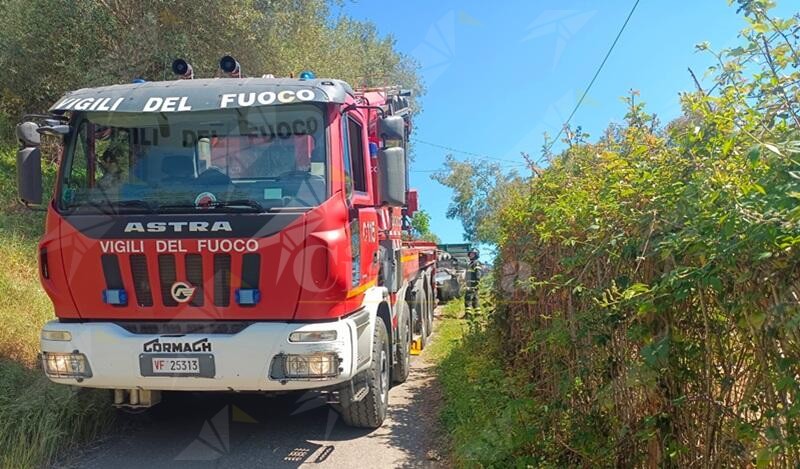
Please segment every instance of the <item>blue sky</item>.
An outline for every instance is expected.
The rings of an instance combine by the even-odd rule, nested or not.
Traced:
[[[550,0],[502,2],[474,2],[409,0],[391,3],[374,0],[346,1],[341,12],[353,18],[375,22],[381,34],[392,34],[398,50],[419,60],[427,94],[422,98],[423,112],[416,120],[412,138],[509,161],[501,164],[513,168],[513,161],[521,161],[520,150],[538,156],[543,142],[542,133],[556,134],[594,73],[633,4],[633,0],[586,1]],[[696,53],[694,45],[707,40],[716,49],[738,44],[737,33],[746,23],[725,0],[642,0],[594,86],[572,122],[597,137],[610,122],[620,120],[626,111],[620,97],[635,88],[650,110],[666,121],[679,115],[678,92],[694,88],[687,66],[701,78],[713,59],[708,53]],[[411,185],[420,191],[420,204],[432,217],[432,229],[445,242],[462,242],[461,222],[445,218],[451,191],[430,179],[430,170],[440,169],[448,151],[416,143],[416,159],[411,168]],[[786,15],[788,0],[779,1]],[[460,159],[469,159],[467,155],[453,154]]]

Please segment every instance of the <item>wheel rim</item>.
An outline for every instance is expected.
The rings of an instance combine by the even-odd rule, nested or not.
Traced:
[[[388,355],[386,352],[385,348],[381,350],[381,358],[380,356],[381,364],[380,384],[381,398],[380,396],[382,402],[385,402],[388,391],[389,374],[389,370]]]

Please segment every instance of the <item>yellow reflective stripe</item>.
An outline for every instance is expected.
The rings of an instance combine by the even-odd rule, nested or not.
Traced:
[[[349,291],[347,295],[348,299],[359,295],[363,293],[370,288],[376,284],[376,280],[373,280],[361,285],[354,289]]]
[[[402,257],[401,258],[401,262],[407,262],[413,260],[417,258],[417,254],[410,254]]]

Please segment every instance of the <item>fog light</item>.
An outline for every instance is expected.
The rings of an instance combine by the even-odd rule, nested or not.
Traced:
[[[42,355],[43,366],[46,374],[51,377],[62,378],[88,378],[92,376],[91,368],[85,355],[81,353],[58,353],[44,352]]]
[[[58,341],[70,341],[72,338],[70,332],[66,331],[59,331],[41,330],[41,340]]]
[[[338,375],[338,359],[335,353],[318,353],[307,355],[286,355],[284,358],[284,371],[287,378],[315,378],[332,377]]]
[[[292,332],[289,337],[289,342],[317,342],[334,341],[337,337],[337,331],[333,330],[327,331],[300,331]]]

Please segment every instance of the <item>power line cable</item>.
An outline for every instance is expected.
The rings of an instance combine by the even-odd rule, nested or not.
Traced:
[[[480,159],[491,160],[518,165],[524,165],[527,163],[506,159],[484,155],[469,151],[456,149],[448,146],[413,138],[412,141],[418,143],[445,150],[474,157]]]
[[[639,4],[641,0],[635,0],[633,5],[610,47],[591,80],[565,122],[554,139],[548,147],[548,151],[560,137],[563,133],[565,127],[568,126],[571,120],[579,109],[602,70],[628,24],[632,16]],[[462,150],[447,146],[414,138],[414,142],[446,150],[452,152],[466,155],[481,159],[498,161],[518,165],[528,165],[526,163],[483,155],[473,152]],[[414,170],[411,172],[434,172],[437,170]]]
[[[566,121],[548,147],[548,152],[558,140],[582,104],[588,93],[598,77],[629,22],[640,1],[641,0],[636,0],[616,36],[614,40],[587,87],[573,109]]]

